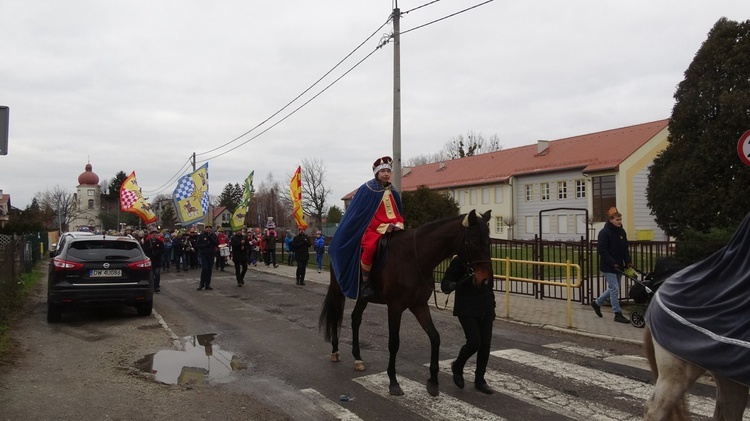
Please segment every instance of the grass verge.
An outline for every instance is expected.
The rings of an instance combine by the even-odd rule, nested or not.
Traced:
[[[0,364],[9,363],[11,358],[14,344],[11,328],[14,321],[19,315],[27,302],[29,297],[42,279],[42,273],[36,266],[31,273],[21,275],[20,280],[14,285],[9,285],[7,281],[3,283],[3,287],[1,292],[7,299],[2,300],[3,309],[0,313]]]

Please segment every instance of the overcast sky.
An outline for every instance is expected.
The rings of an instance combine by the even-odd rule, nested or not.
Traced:
[[[145,195],[171,194],[177,177],[188,170],[190,156],[196,152],[199,166],[208,158],[211,195],[219,195],[227,183],[240,183],[254,169],[256,189],[270,177],[285,186],[301,159],[315,159],[326,165],[326,180],[332,191],[328,204],[344,206],[339,199],[372,176],[371,165],[376,158],[393,152],[393,43],[377,48],[383,36],[394,30],[388,19],[395,4],[388,0],[200,1],[0,0],[0,105],[10,106],[9,155],[0,156],[0,187],[15,207],[25,209],[35,194],[59,185],[73,192],[88,161],[102,181],[112,179],[118,171],[134,172]],[[484,2],[480,0],[401,0],[401,67],[402,159],[436,153],[451,139],[472,131],[488,138],[497,135],[504,149],[653,121],[670,117],[676,86],[713,25],[722,16],[738,22],[750,18],[748,0],[638,0],[623,2],[594,0],[568,1],[496,0],[429,25],[424,25]],[[353,52],[343,63],[286,109],[280,111]]]

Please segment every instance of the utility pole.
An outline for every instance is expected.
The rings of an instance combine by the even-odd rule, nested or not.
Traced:
[[[392,183],[396,190],[401,191],[401,185],[402,164],[401,153],[401,106],[400,95],[401,91],[400,82],[400,10],[397,5],[396,0],[396,6],[393,10],[393,16],[394,62],[393,110],[393,158],[394,160],[392,172]]]

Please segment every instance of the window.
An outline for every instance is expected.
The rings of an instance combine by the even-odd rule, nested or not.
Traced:
[[[89,199],[88,202],[88,209],[94,209],[94,201],[93,199]]]
[[[464,190],[458,190],[457,195],[458,193],[458,199],[457,201],[459,205],[464,205],[466,202],[466,191]]]
[[[495,203],[498,204],[503,202],[503,191],[502,186],[497,186],[495,189]]]
[[[558,234],[567,234],[568,232],[568,216],[566,215],[558,215],[558,219],[557,223],[558,225],[557,230]]]
[[[95,194],[94,190],[92,189],[88,189],[87,193],[89,197],[90,196],[94,196]]]
[[[495,218],[495,225],[496,225],[495,229],[495,233],[500,234],[504,233],[504,223],[503,218],[502,216],[498,216],[496,217]]]
[[[616,190],[615,175],[608,175],[610,176],[594,177],[592,180],[592,199],[593,203],[592,208],[592,218],[594,222],[603,222],[607,220],[607,210],[611,207],[616,206]]]
[[[490,202],[490,188],[486,187],[484,188],[482,188],[482,204],[489,204]]]
[[[477,189],[471,189],[470,192],[470,204],[472,205],[476,205],[477,203]]]
[[[524,186],[525,188],[525,201],[528,202],[533,201],[533,185],[529,184],[528,184]]]
[[[585,180],[576,180],[576,199],[585,199],[586,197],[586,184]]]
[[[541,183],[540,186],[540,196],[542,201],[548,201],[550,198],[550,187],[549,183]]]
[[[559,181],[561,182],[557,182],[557,196],[558,200],[562,200],[567,199],[567,181]]]
[[[534,234],[535,232],[535,217],[531,216],[526,216],[525,219],[525,225],[526,233],[529,234]]]

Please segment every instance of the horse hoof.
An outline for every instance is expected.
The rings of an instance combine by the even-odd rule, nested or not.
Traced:
[[[364,362],[361,360],[356,360],[355,363],[354,367],[355,371],[364,371],[366,370]]]
[[[389,388],[389,394],[393,396],[400,396],[404,395],[404,393],[400,386],[401,385],[396,384],[394,385],[390,385]]]
[[[331,362],[340,362],[340,353],[338,352],[334,352],[336,353],[331,353],[330,358]]]
[[[431,380],[428,380],[426,384],[429,395],[435,397],[439,396],[439,390],[438,383]]]

